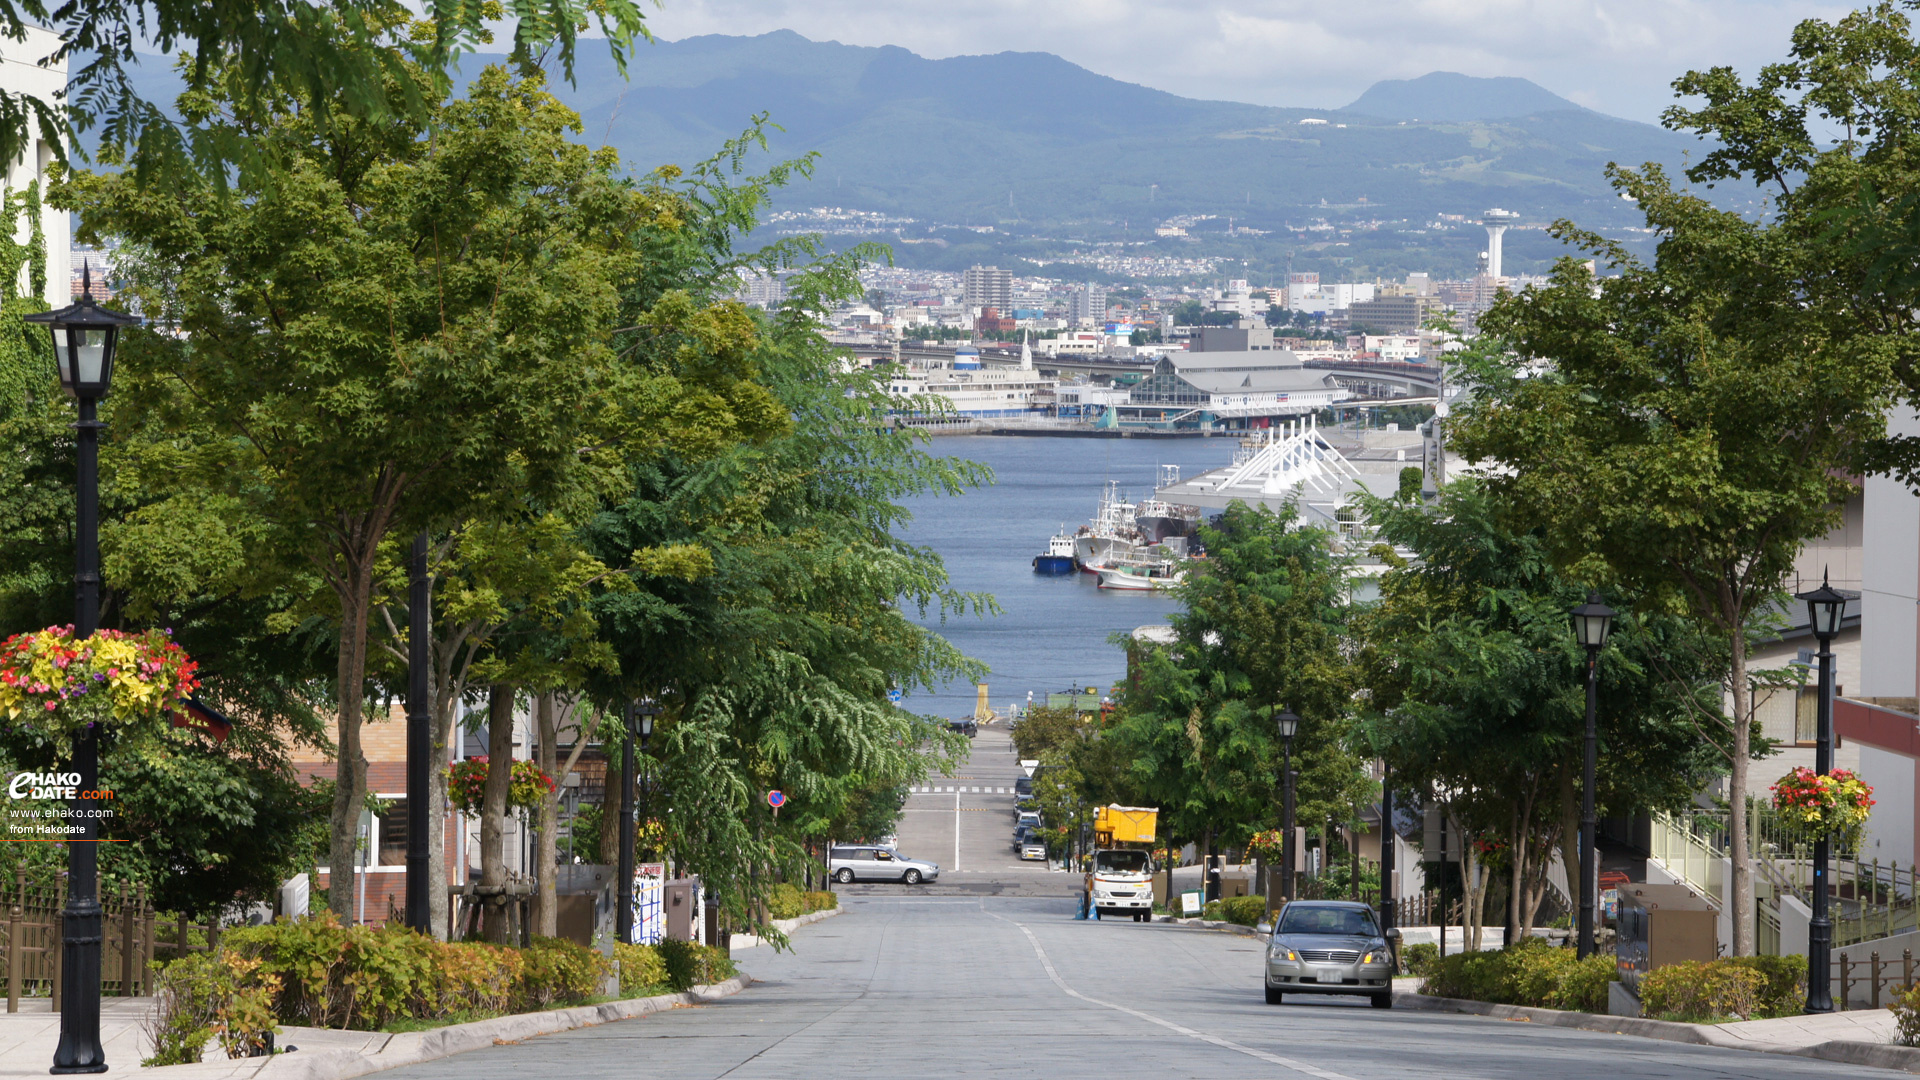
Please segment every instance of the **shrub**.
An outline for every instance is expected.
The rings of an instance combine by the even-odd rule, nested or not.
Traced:
[[[1409,966],[1414,965],[1413,949],[1420,949],[1424,994],[1507,1004],[1605,1013],[1609,986],[1616,972],[1613,956],[1601,954],[1580,962],[1574,950],[1555,947],[1543,939],[1529,937],[1504,950],[1438,956],[1435,945],[1409,946]]]
[[[826,910],[834,910],[838,908],[838,894],[830,891],[812,891],[804,894],[803,899],[806,912],[810,912]]]
[[[525,964],[517,990],[520,1001],[531,1009],[544,1009],[558,1003],[571,1003],[584,1001],[596,995],[611,967],[607,959],[596,951],[567,939],[536,937],[521,954]]]
[[[1422,977],[1431,976],[1434,964],[1438,961],[1438,949],[1435,943],[1418,943],[1405,946],[1402,950],[1402,960],[1409,974]]]
[[[1641,982],[1640,993],[1645,1013],[1659,1018],[1689,1022],[1718,1021],[1734,1016],[1747,1020],[1755,1015],[1768,979],[1756,968],[1724,960],[1707,962],[1690,961],[1668,965],[1650,972]]]
[[[1895,1044],[1903,1046],[1920,1046],[1920,985],[1901,989],[1894,989],[1893,1001],[1889,1008],[1893,1012],[1896,1022]]]
[[[147,1033],[155,1051],[141,1062],[146,1067],[200,1062],[207,1041],[217,1038],[230,1059],[249,1056],[266,1045],[267,1037],[277,1030],[271,1004],[280,984],[276,976],[262,972],[260,962],[228,953],[212,954],[198,953],[166,965],[156,976],[156,1003],[147,1021]]]
[[[1202,913],[1202,919],[1228,922],[1249,927],[1254,926],[1267,916],[1266,898],[1255,896],[1243,896],[1215,900],[1207,903]]]
[[[436,948],[433,954],[433,985],[431,995],[423,995],[414,1015],[418,1017],[441,1017],[460,1013],[483,1014],[501,1014],[513,1010],[524,967],[521,951],[511,948],[480,943],[460,943]]]
[[[1468,952],[1436,957],[1421,987],[1421,992],[1428,995],[1500,1003],[1512,1003],[1507,950],[1498,952]]]
[[[665,969],[667,985],[677,992],[685,992],[697,985],[708,985],[726,980],[737,974],[737,969],[723,949],[672,939],[663,939],[655,948]]]
[[[791,919],[799,917],[804,911],[804,899],[801,890],[792,884],[783,882],[772,886],[767,901],[767,909],[770,917],[774,919]]]
[[[1610,984],[1617,980],[1618,968],[1616,958],[1609,954],[1597,954],[1584,961],[1575,960],[1564,972],[1550,1007],[1593,1013],[1606,1014],[1609,1009]]]
[[[633,945],[616,942],[613,947],[620,971],[620,990],[623,997],[631,996],[670,985],[663,959],[654,947],[643,945]]]
[[[1807,988],[1807,961],[1804,955],[1725,957],[1721,962],[1751,969],[1759,973],[1765,981],[1758,1004],[1758,1015],[1762,1018],[1770,1018],[1799,1015],[1803,1012]]]

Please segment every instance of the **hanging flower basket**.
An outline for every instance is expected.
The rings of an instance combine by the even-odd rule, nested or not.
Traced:
[[[71,625],[13,635],[0,644],[0,716],[12,727],[34,732],[55,746],[62,758],[70,756],[75,738],[92,726],[130,729],[168,716],[198,687],[197,666],[163,629],[131,633],[106,629],[82,640]]]
[[[1821,775],[1806,767],[1797,767],[1772,787],[1775,812],[1786,831],[1795,838],[1810,842],[1825,838],[1845,849],[1857,846],[1875,801],[1872,797],[1872,788],[1849,770],[1837,769],[1826,775]]]
[[[1248,850],[1263,860],[1274,861],[1284,857],[1284,831],[1277,829],[1272,829],[1254,833],[1248,840]]]
[[[479,814],[483,807],[486,782],[489,770],[489,757],[482,756],[460,760],[447,769],[449,799],[457,810],[467,814]],[[508,799],[509,808],[531,810],[537,808],[556,787],[555,782],[531,760],[515,760],[512,765]]]

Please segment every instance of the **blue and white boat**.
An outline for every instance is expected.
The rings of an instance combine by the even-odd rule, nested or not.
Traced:
[[[1048,552],[1035,557],[1033,561],[1034,572],[1049,575],[1061,575],[1074,573],[1076,569],[1075,546],[1074,538],[1063,531],[1050,538]]]

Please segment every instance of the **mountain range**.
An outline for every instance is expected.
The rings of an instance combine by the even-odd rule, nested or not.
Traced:
[[[1185,98],[1093,72],[1048,53],[1022,52],[930,59],[898,47],[850,46],[779,31],[751,37],[703,36],[641,47],[623,80],[604,51],[583,40],[573,82],[554,77],[556,92],[581,114],[586,141],[612,145],[635,170],[706,159],[762,112],[778,127],[768,134],[773,157],[817,154],[815,177],[777,195],[781,209],[834,206],[913,220],[899,235],[940,240],[914,257],[965,264],[983,244],[1012,258],[1033,255],[1033,243],[1146,241],[1178,255],[1178,244],[1154,237],[1154,225],[1179,217],[1197,218],[1184,241],[1267,266],[1344,260],[1353,271],[1416,268],[1467,271],[1485,236],[1470,224],[1486,208],[1500,206],[1535,224],[1566,216],[1600,229],[1638,224],[1639,218],[1606,185],[1605,165],[1659,161],[1676,170],[1699,143],[1687,136],[1584,108],[1526,80],[1443,73],[1377,83],[1344,109],[1287,108]],[[1540,233],[1514,232],[1508,236],[1509,266],[1543,265],[1559,248]],[[463,59],[469,77],[495,56]],[[1265,236],[1226,232],[1229,224],[1262,230]],[[949,236],[942,227],[996,230]],[[1467,218],[1449,227],[1440,214]]]

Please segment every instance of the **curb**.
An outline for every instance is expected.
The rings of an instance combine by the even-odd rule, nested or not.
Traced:
[[[274,1055],[266,1058],[214,1061],[140,1069],[137,1075],[176,1080],[343,1080],[393,1068],[427,1062],[486,1047],[628,1019],[737,994],[751,984],[751,977],[742,974],[719,984],[697,986],[687,992],[483,1020],[426,1031],[391,1035],[378,1050],[370,1052],[339,1050]]]
[[[1231,922],[1190,918],[1179,918],[1168,916],[1155,916],[1153,921],[1172,925],[1185,926],[1203,929],[1222,931],[1243,936],[1262,938],[1266,937],[1254,928]]]
[[[841,914],[844,908],[836,907],[803,914],[793,919],[773,920],[772,927],[790,936],[795,929]],[[728,951],[752,948],[765,943],[764,939],[756,935],[737,934],[731,935]]]
[[[1798,1056],[1856,1065],[1920,1073],[1920,1048],[1862,1042],[1834,1040],[1807,1046],[1765,1043],[1741,1039],[1717,1030],[1716,1026],[1499,1004],[1437,997],[1406,991],[1393,992],[1395,1008],[1470,1014],[1589,1031],[1619,1034],[1727,1049]]]

